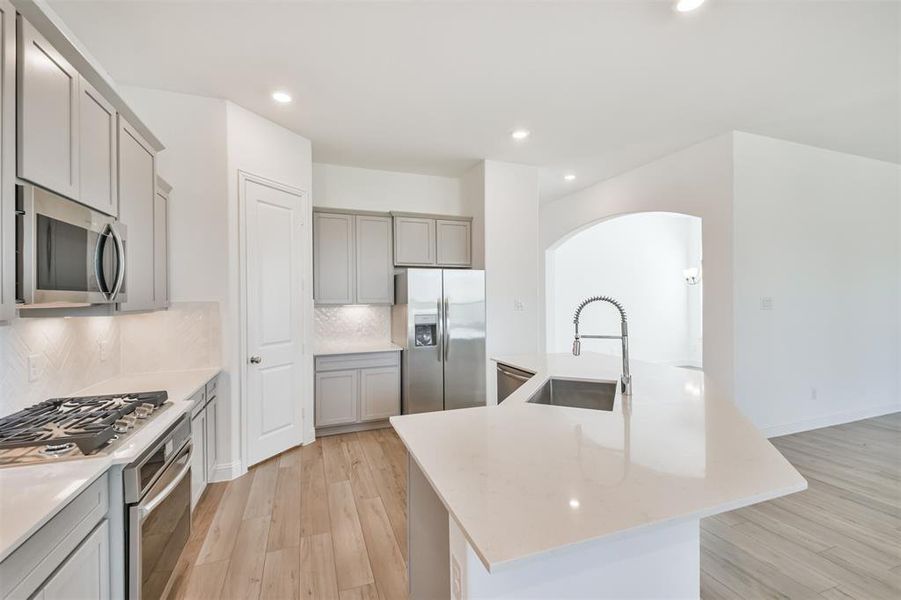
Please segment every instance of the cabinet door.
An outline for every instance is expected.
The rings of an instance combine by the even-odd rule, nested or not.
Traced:
[[[400,391],[400,373],[397,367],[369,369],[360,369],[360,421],[367,421],[385,419],[391,416],[399,415],[401,410]]]
[[[154,233],[153,237],[154,251],[154,284],[155,308],[167,308],[169,304],[169,258],[168,249],[169,227],[169,193],[158,189],[155,195],[154,212]]]
[[[444,220],[438,219],[436,223],[437,235],[437,263],[441,266],[471,266],[471,222],[462,220]]]
[[[125,289],[127,301],[119,304],[119,311],[132,311],[151,310],[156,308],[154,254],[154,240],[155,226],[154,221],[156,162],[154,151],[138,133],[119,116],[118,157],[119,219],[127,227],[126,252],[126,270]]]
[[[217,452],[217,400],[214,396],[209,402],[206,407],[205,424],[205,458],[206,466],[205,471],[206,475],[205,479],[207,482],[211,481],[216,462]]]
[[[5,321],[15,317],[15,166],[16,162],[15,149],[15,67],[16,45],[15,25],[16,13],[14,7],[6,0],[0,0],[0,321]]]
[[[192,427],[192,443],[193,445],[191,463],[191,504],[192,510],[200,498],[206,486],[207,481],[206,474],[206,460],[205,456],[206,442],[206,415],[205,410],[201,410],[197,415],[192,418],[191,429]]]
[[[393,304],[394,299],[392,225],[391,217],[357,215],[355,219],[356,241],[356,302],[362,304]]]
[[[19,17],[19,43],[17,60],[18,88],[17,108],[18,112],[18,173],[20,177],[68,197],[77,199],[79,194],[78,139],[78,126],[79,74],[25,19]]]
[[[116,111],[84,78],[80,78],[79,105],[79,153],[78,157],[80,170],[79,183],[79,201],[107,214],[116,216],[118,212],[116,177],[117,143],[117,130]]]
[[[321,304],[351,304],[355,302],[355,263],[354,240],[354,216],[349,214],[323,213],[316,212],[314,216],[314,300]]]
[[[436,224],[435,219],[397,216],[394,220],[395,265],[416,266],[436,265]]]
[[[319,427],[353,423],[357,422],[358,390],[358,370],[353,370],[316,373],[315,380],[315,425]]]
[[[110,599],[109,544],[109,523],[104,519],[70,556],[65,561],[37,593],[36,596],[45,600],[98,599]]]

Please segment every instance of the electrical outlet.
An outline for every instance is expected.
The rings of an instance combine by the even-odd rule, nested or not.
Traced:
[[[32,383],[38,381],[41,375],[41,355],[37,354],[32,354],[27,356],[28,380]]]
[[[107,361],[109,357],[109,348],[110,344],[109,340],[103,339],[98,341],[100,358],[101,362]]]
[[[765,311],[772,311],[774,306],[774,302],[772,297],[767,296],[760,298],[760,310]]]
[[[518,299],[514,299],[513,302],[513,310],[516,312],[523,312],[525,309],[524,303],[520,300]]]
[[[452,591],[454,600],[462,600],[462,578],[460,566],[457,560],[456,556],[452,555]]]
[[[816,387],[811,387],[810,390],[810,399],[813,400],[817,400],[818,396],[818,391]]]

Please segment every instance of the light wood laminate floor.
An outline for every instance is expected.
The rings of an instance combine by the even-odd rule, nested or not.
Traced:
[[[325,437],[304,448],[296,448],[257,466],[241,478],[208,487],[195,512],[194,531],[180,561],[171,598],[398,600],[406,598],[405,450],[392,429]],[[858,599],[901,598],[901,413],[774,439],[774,444],[807,478],[811,487],[805,492],[703,520],[701,536],[702,598],[797,598]]]

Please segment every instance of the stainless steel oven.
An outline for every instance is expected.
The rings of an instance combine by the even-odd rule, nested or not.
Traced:
[[[124,493],[127,510],[127,545],[128,599],[155,600],[163,596],[167,589],[181,553],[191,534],[191,473],[190,468],[192,455],[191,424],[189,416],[185,415],[134,462],[123,470]]]
[[[16,211],[17,245],[17,300],[27,306],[57,306],[113,303],[127,300],[125,285],[126,254],[127,244],[125,227],[114,218],[30,184],[17,185]]]

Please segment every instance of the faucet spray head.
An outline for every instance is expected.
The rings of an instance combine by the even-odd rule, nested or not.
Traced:
[[[574,356],[580,356],[580,352],[581,344],[580,337],[576,336],[574,339],[572,348],[572,352]]]

